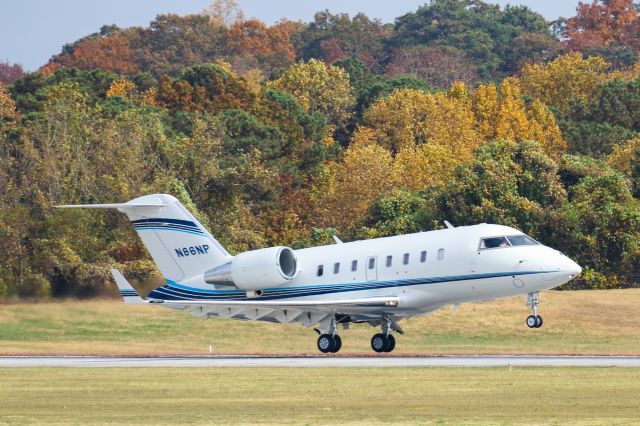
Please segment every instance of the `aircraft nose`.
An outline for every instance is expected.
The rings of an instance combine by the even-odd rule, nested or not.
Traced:
[[[568,260],[567,264],[565,268],[563,268],[570,277],[573,278],[580,274],[582,272],[582,268],[575,262],[569,259],[566,260]]]

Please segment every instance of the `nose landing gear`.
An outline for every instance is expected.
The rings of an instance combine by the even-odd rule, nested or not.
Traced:
[[[526,325],[530,328],[540,328],[543,324],[543,318],[539,315],[537,310],[539,302],[539,296],[538,291],[534,293],[527,293],[526,305],[531,307],[532,315],[528,316],[526,320]]]

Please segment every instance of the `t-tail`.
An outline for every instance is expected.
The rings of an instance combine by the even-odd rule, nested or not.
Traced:
[[[232,257],[211,235],[189,211],[174,196],[163,194],[154,194],[137,198],[126,203],[118,204],[70,205],[56,206],[60,208],[113,208],[127,215],[155,263],[165,279],[177,282],[188,280],[195,277],[202,277],[203,273],[215,266],[228,262]]]

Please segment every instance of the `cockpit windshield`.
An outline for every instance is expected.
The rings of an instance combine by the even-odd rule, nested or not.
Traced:
[[[510,245],[506,237],[494,237],[490,238],[485,238],[481,240],[480,245],[480,249],[490,249],[504,247],[509,247]]]
[[[539,243],[531,238],[525,235],[520,235],[516,236],[509,236],[507,237],[512,246],[518,246],[535,245],[539,245]]]
[[[539,245],[539,243],[531,238],[525,235],[519,235],[515,236],[505,236],[485,238],[481,239],[479,247],[480,250],[489,249],[501,248],[514,246],[518,246]]]

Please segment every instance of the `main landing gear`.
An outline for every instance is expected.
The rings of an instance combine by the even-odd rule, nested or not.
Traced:
[[[387,353],[392,352],[394,349],[396,344],[395,337],[390,333],[394,328],[394,322],[388,317],[384,317],[382,323],[382,332],[374,335],[371,340],[371,346],[374,351],[378,353],[386,352]]]
[[[543,321],[542,317],[538,314],[537,310],[539,302],[539,296],[537,292],[533,293],[528,293],[526,301],[526,305],[531,307],[532,315],[528,316],[526,320],[526,323],[529,328],[539,328],[543,325]]]
[[[323,353],[336,353],[342,348],[342,341],[340,337],[337,333],[337,324],[342,322],[346,330],[348,329],[349,321],[348,317],[343,317],[339,319],[328,317],[320,323],[319,328],[315,329],[319,335],[317,342],[318,349]],[[379,323],[378,320],[372,321],[371,325],[376,325],[381,324],[382,332],[374,335],[371,340],[371,347],[376,353],[392,352],[396,345],[396,341],[391,331],[396,331],[401,334],[405,334],[402,328],[390,317],[384,316]]]
[[[321,334],[318,338],[317,342],[317,346],[319,350],[323,353],[337,353],[341,349],[342,343],[340,336],[337,334],[332,335],[330,334]]]
[[[337,322],[334,316],[330,321],[328,325],[328,332],[320,334],[317,341],[317,346],[319,350],[323,353],[337,353],[341,349],[342,345],[342,341],[340,337],[337,333]]]

